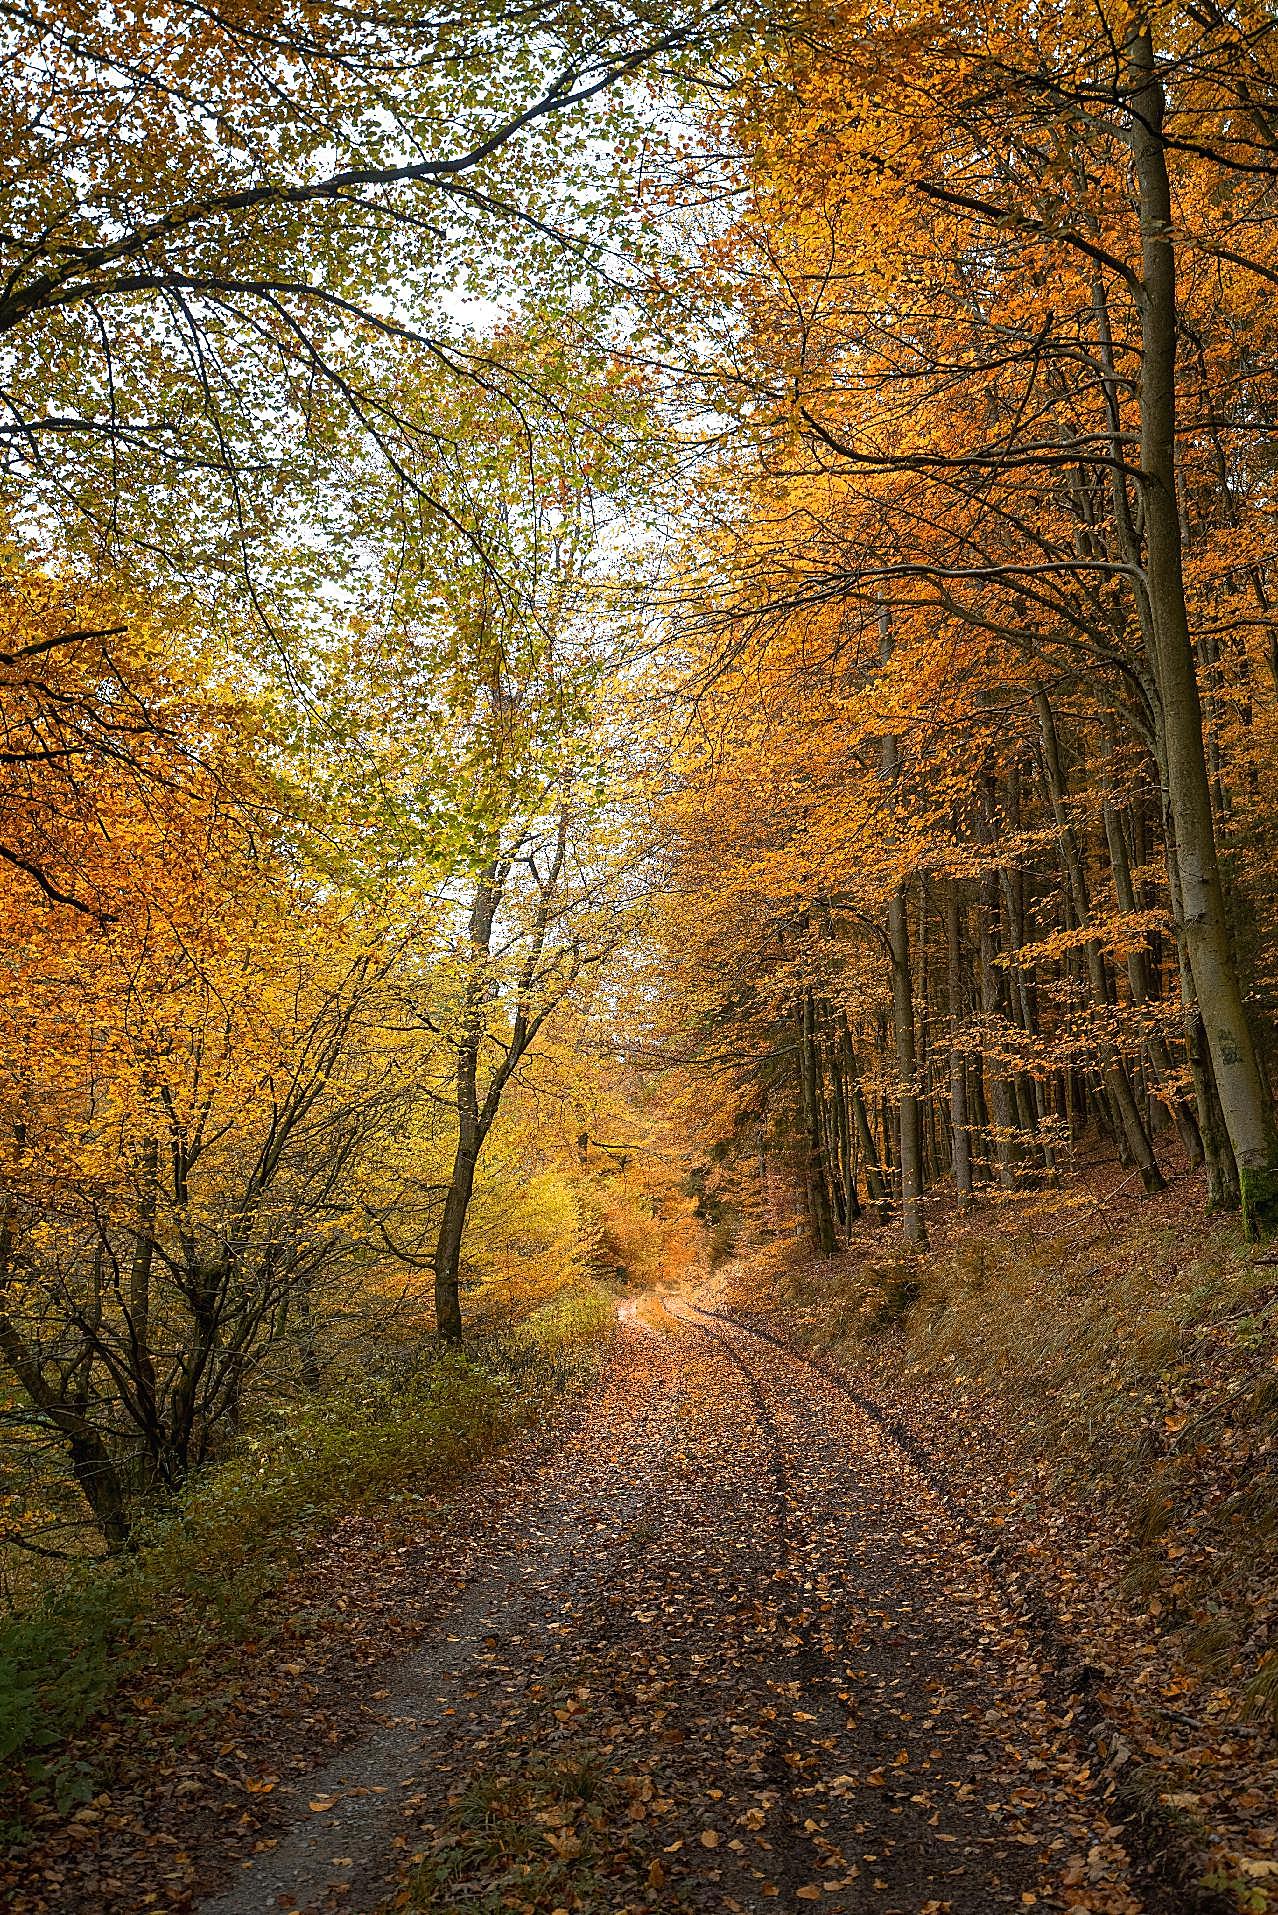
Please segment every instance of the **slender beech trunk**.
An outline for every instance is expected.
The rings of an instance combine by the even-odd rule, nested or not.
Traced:
[[[1090,899],[1081,855],[1067,806],[1067,794],[1054,716],[1046,693],[1040,689],[1034,695],[1040,726],[1045,782],[1063,865],[1067,890],[1079,930],[1087,931],[1091,918]],[[1125,1156],[1138,1169],[1147,1192],[1165,1187],[1135,1096],[1130,1075],[1114,1044],[1102,1039],[1101,1049],[1104,1086],[1114,1113],[1116,1129],[1126,1145]],[[1111,1003],[1102,954],[1096,939],[1088,937],[1084,949],[1093,1004],[1103,1019]]]
[[[857,1147],[851,1114],[849,1088],[844,1075],[841,1047],[831,1028],[829,1055],[834,1126],[841,1204],[845,1227],[850,1231],[851,1225],[863,1214],[857,1189]]]
[[[461,1342],[463,1332],[460,1302],[460,1255],[479,1154],[483,1143],[478,1086],[479,1057],[482,1038],[488,957],[505,874],[496,861],[485,868],[477,882],[468,925],[470,961],[457,1061],[455,1092],[457,1136],[452,1172],[439,1228],[434,1261],[434,1299],[438,1334],[444,1342]]]
[[[462,1336],[460,1301],[460,1253],[478,1160],[513,1074],[546,1021],[579,975],[579,959],[568,960],[553,989],[548,984],[544,963],[547,939],[567,860],[569,813],[562,805],[551,852],[543,870],[534,857],[525,858],[537,886],[537,902],[514,989],[509,1035],[499,1042],[485,1026],[485,1010],[493,988],[489,970],[495,918],[501,907],[513,860],[510,856],[494,857],[478,878],[469,921],[469,963],[458,1052],[455,1096],[458,1128],[453,1170],[437,1238],[434,1264],[437,1329],[444,1342],[458,1342]],[[481,1099],[479,1081],[481,1046],[498,1050],[500,1059],[489,1066]]]
[[[434,1295],[438,1335],[446,1342],[460,1342],[463,1332],[460,1303],[460,1256],[467,1214],[473,1191],[480,1144],[475,1116],[475,1072],[472,1058],[464,1057],[459,1061],[457,1093],[458,1141],[437,1240],[434,1263]]]
[[[886,1180],[890,1188],[899,1165],[899,1150],[891,1099],[886,1091],[881,1093],[878,1102],[878,1112],[881,1160]],[[879,1055],[886,1055],[887,1049],[886,1031],[883,1040],[878,1047]]]
[[[845,1171],[837,1092],[824,1038],[825,1009],[821,1002],[814,1001],[813,1047],[822,1157],[827,1197],[836,1233],[847,1224],[848,1216],[845,1198]]]
[[[867,1196],[876,1209],[880,1220],[885,1222],[888,1209],[888,1196],[877,1144],[862,1090],[859,1083],[853,1086],[851,1097],[853,1117],[865,1176]]]
[[[1142,282],[1139,299],[1143,351],[1139,392],[1147,583],[1153,618],[1154,670],[1160,699],[1167,793],[1179,869],[1182,935],[1200,1009],[1217,1090],[1238,1170],[1245,1227],[1252,1237],[1271,1234],[1278,1225],[1278,1145],[1270,1096],[1259,1065],[1230,940],[1218,858],[1205,748],[1202,706],[1186,603],[1176,461],[1177,300],[1172,201],[1164,135],[1165,98],[1148,21],[1138,18],[1127,37],[1130,78],[1130,145],[1140,207]]]
[[[801,1111],[805,1150],[804,1169],[809,1215],[814,1240],[822,1255],[832,1255],[838,1246],[831,1203],[822,1131],[820,1064],[817,1048],[813,994],[807,989],[797,1010],[797,1022],[799,1031]]]
[[[947,988],[950,1047],[949,1068],[951,1143],[955,1186],[959,1211],[969,1208],[972,1192],[971,1159],[967,1091],[966,1061],[959,1047],[959,1036],[963,1021],[963,995],[961,933],[962,914],[957,882],[951,882],[946,890]]]
[[[1004,942],[1008,983],[1008,1004],[1012,1022],[1018,1024],[1032,1046],[1037,1034],[1036,1012],[1025,969],[1020,957],[1024,936],[1023,883],[1003,868],[999,873],[1000,889],[1005,916],[1006,934]],[[1029,1072],[1017,1070],[1012,1082],[1019,1126],[1026,1140],[1025,1150],[1040,1150],[1048,1180],[1055,1179],[1056,1165],[1052,1144],[1042,1134],[1045,1115],[1045,1098],[1041,1080]]]
[[[313,1285],[309,1276],[298,1284],[296,1299],[299,1319],[300,1373],[304,1387],[311,1392],[318,1392],[323,1382],[323,1372],[320,1358],[316,1315],[313,1302]]]
[[[1004,944],[1008,974],[1008,1000],[1012,1021],[1019,1024],[1027,1039],[1027,1050],[1032,1054],[1038,1027],[1032,987],[1020,954],[1025,941],[1025,882],[1022,862],[1019,858],[1000,867],[1000,889],[1005,912],[1007,933]],[[1056,1168],[1051,1144],[1041,1135],[1045,1108],[1042,1082],[1029,1070],[1017,1070],[1013,1082],[1020,1127],[1027,1140],[1026,1150],[1040,1152],[1048,1179],[1054,1179]],[[1006,821],[1014,837],[1019,832],[1021,819],[1020,773],[1014,763],[1007,774]]]
[[[1019,1155],[1019,1137],[1011,1085],[996,1059],[988,1065],[988,1099],[990,1124],[999,1185],[1005,1192],[1016,1188],[1016,1166]],[[998,880],[992,870],[985,875],[978,915],[978,942],[982,1016],[988,1024],[1000,1018],[1002,1013],[1000,981],[996,966],[993,927],[998,921]]]
[[[902,1226],[905,1243],[911,1250],[926,1248],[926,1232],[920,1208],[922,1181],[920,1108],[915,1086],[917,1061],[907,908],[904,887],[897,887],[888,901],[888,937],[891,950],[892,994],[899,1090],[899,1129]]]
[[[859,1067],[846,1017],[841,1013],[842,1054],[857,1147],[863,1165],[867,1198],[881,1221],[886,1221],[888,1213],[887,1190],[879,1153],[861,1085]]]
[[[136,1411],[145,1447],[144,1465],[150,1486],[165,1476],[165,1444],[159,1409],[156,1372],[151,1347],[151,1282],[154,1262],[158,1185],[158,1140],[153,1134],[144,1141],[140,1161],[141,1186],[129,1280],[127,1322],[130,1346],[130,1366],[136,1400]]]
[[[925,1249],[927,1238],[920,1206],[922,1187],[922,1135],[916,1082],[917,1055],[907,902],[905,884],[897,884],[889,896],[887,934],[890,958],[892,1001],[898,1081],[899,1141],[902,1228],[905,1244],[912,1250]],[[890,787],[899,775],[897,739],[888,734],[882,741],[881,766],[884,783]],[[879,614],[880,652],[885,661],[891,654],[891,640],[888,612],[884,607]]]
[[[1200,1129],[1186,1103],[1169,1089],[1176,1071],[1168,1046],[1160,1033],[1151,1028],[1145,1035],[1145,1049],[1156,1087],[1172,1114],[1191,1171],[1202,1164],[1204,1156]],[[1103,804],[1103,819],[1118,909],[1134,915],[1137,904],[1121,817],[1108,795]],[[1150,1003],[1148,956],[1143,948],[1131,948],[1126,963],[1130,998],[1139,1011]]]
[[[995,1158],[992,1141],[993,1127],[986,1098],[984,1066],[978,1059],[977,1067],[968,1074],[967,1088],[972,1130],[972,1147],[971,1152],[974,1180],[992,1181]]]
[[[1205,1158],[1208,1209],[1213,1211],[1238,1209],[1239,1187],[1237,1167],[1216,1088],[1212,1063],[1185,942],[1181,937],[1175,939],[1186,1053],[1194,1086],[1198,1124]],[[1174,841],[1169,833],[1166,838],[1168,878],[1174,913],[1179,918],[1180,885]]]

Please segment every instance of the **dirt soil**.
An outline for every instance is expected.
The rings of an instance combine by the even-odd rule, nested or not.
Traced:
[[[431,1611],[413,1651],[351,1673],[355,1708],[338,1720],[339,1754],[236,1781],[242,1815],[192,1827],[181,1880],[143,1888],[115,1846],[109,1877],[82,1855],[61,1901],[36,1884],[12,1908],[200,1910],[206,1915],[372,1910],[387,1905],[452,1910],[750,1910],[813,1905],[846,1915],[974,1915],[1033,1907],[1114,1915],[1166,1907],[1133,1864],[1070,1691],[940,1498],[894,1439],[829,1376],[717,1311],[712,1289],[626,1307],[606,1381],[553,1444],[458,1502],[451,1537],[366,1570],[388,1615],[398,1578],[405,1609]],[[361,1568],[348,1552],[351,1609],[361,1602]]]

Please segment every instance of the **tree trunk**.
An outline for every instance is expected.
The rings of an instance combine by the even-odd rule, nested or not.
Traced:
[[[300,1323],[299,1339],[300,1373],[304,1388],[315,1394],[321,1389],[323,1378],[312,1293],[313,1287],[312,1278],[308,1275],[297,1284],[297,1306]]]
[[[1210,1055],[1184,940],[1178,936],[1176,949],[1186,1053],[1194,1086],[1198,1125],[1205,1158],[1208,1210],[1227,1211],[1240,1207],[1237,1169],[1215,1085]],[[1167,837],[1168,879],[1174,914],[1179,922],[1179,878],[1173,838]]]
[[[837,1246],[822,1133],[820,1066],[817,1051],[813,994],[810,989],[804,993],[797,1015],[800,1039],[800,1079],[802,1123],[805,1142],[804,1171],[809,1213],[814,1240],[822,1255],[832,1255]]]
[[[915,1087],[916,1045],[907,910],[904,887],[897,887],[888,903],[888,936],[891,949],[892,995],[899,1091],[899,1120],[902,1227],[906,1247],[918,1251],[926,1247],[926,1232],[920,1208],[922,1184],[920,1107]]]
[[[454,1161],[437,1239],[434,1263],[434,1296],[437,1334],[446,1343],[460,1343],[463,1334],[459,1277],[461,1248],[478,1158],[483,1141],[478,1088],[479,1060],[492,933],[502,888],[500,868],[494,860],[479,876],[469,919],[470,962],[457,1060],[455,1094],[458,1130]]]
[[[1184,1101],[1167,1088],[1173,1078],[1175,1069],[1168,1047],[1161,1034],[1151,1029],[1145,1035],[1145,1050],[1154,1080],[1175,1121],[1190,1170],[1196,1169],[1203,1161],[1203,1148],[1199,1127]],[[1121,818],[1108,796],[1103,803],[1103,818],[1117,904],[1124,913],[1135,914],[1137,905]],[[1144,949],[1129,950],[1126,965],[1131,1001],[1139,1013],[1150,1001],[1148,961]]]
[[[994,1059],[988,1067],[990,1125],[1000,1187],[1007,1192],[1017,1188],[1016,1165],[1019,1154],[1018,1131],[1009,1080]],[[979,936],[979,962],[982,1014],[987,1023],[1001,1015],[1001,989],[995,959],[993,926],[998,920],[998,878],[992,870],[986,875],[978,914]]]
[[[1046,693],[1039,689],[1034,696],[1040,724],[1045,782],[1061,854],[1067,890],[1079,930],[1087,931],[1091,917],[1090,898],[1081,856],[1067,806],[1067,794],[1054,716]],[[1102,1040],[1104,1085],[1114,1112],[1117,1132],[1125,1143],[1125,1156],[1139,1171],[1146,1190],[1152,1192],[1165,1187],[1137,1102],[1127,1067],[1113,1044]],[[1111,1004],[1102,954],[1096,939],[1088,938],[1084,948],[1093,1005],[1104,1020]]]
[[[460,1256],[467,1213],[473,1190],[478,1151],[478,1144],[473,1127],[469,1127],[458,1144],[438,1236],[434,1264],[434,1297],[437,1331],[442,1340],[449,1343],[460,1343],[463,1334],[459,1282]]]
[[[120,1472],[101,1434],[88,1420],[80,1405],[66,1401],[59,1386],[51,1383],[18,1328],[7,1315],[0,1311],[0,1355],[27,1395],[65,1442],[75,1478],[110,1550],[120,1550],[128,1544],[131,1529]]]
[[[833,1033],[832,1018],[828,1018],[831,1029],[830,1044],[830,1068],[840,1193],[845,1228],[849,1233],[853,1223],[861,1217],[862,1210],[857,1189],[857,1150],[850,1108],[849,1087],[845,1079],[840,1045]]]
[[[1209,789],[1201,702],[1185,596],[1176,461],[1176,377],[1177,305],[1171,193],[1163,131],[1165,100],[1149,26],[1141,20],[1130,29],[1127,45],[1131,79],[1130,144],[1140,203],[1142,368],[1139,389],[1147,584],[1154,618],[1154,670],[1160,698],[1167,790],[1179,869],[1184,940],[1224,1118],[1238,1170],[1245,1229],[1254,1239],[1278,1228],[1278,1145],[1269,1093],[1260,1069],[1229,937]]]
[[[888,900],[888,939],[891,973],[892,1006],[897,1064],[900,1178],[903,1237],[908,1248],[918,1251],[926,1247],[926,1233],[920,1207],[922,1183],[922,1139],[916,1082],[917,1058],[906,890],[903,883],[895,885]],[[885,734],[881,747],[881,772],[886,786],[894,785],[900,771],[897,739]],[[880,658],[886,663],[892,648],[889,614],[884,605],[879,612]]]
[[[886,1221],[888,1213],[888,1194],[876,1141],[861,1088],[859,1083],[853,1085],[851,1100],[854,1122],[864,1169],[867,1197],[876,1210],[880,1221]]]
[[[160,1419],[156,1374],[151,1347],[151,1282],[154,1262],[158,1185],[158,1140],[153,1134],[144,1141],[140,1162],[141,1186],[128,1291],[127,1323],[130,1347],[130,1364],[136,1400],[136,1412],[144,1443],[144,1466],[148,1488],[165,1475],[166,1445]]]
[[[867,1200],[875,1209],[880,1221],[886,1221],[888,1213],[887,1190],[879,1154],[861,1086],[859,1068],[846,1015],[841,1012],[840,1017],[844,1068],[857,1147],[864,1169]]]
[[[949,1071],[953,1171],[959,1211],[969,1208],[972,1193],[971,1160],[965,1059],[959,1048],[959,1036],[963,1020],[963,999],[960,902],[957,883],[952,881],[946,891],[947,988],[950,1046]]]

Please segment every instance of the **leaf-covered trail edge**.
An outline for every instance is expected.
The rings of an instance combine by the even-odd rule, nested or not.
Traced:
[[[436,1534],[415,1544],[354,1518],[325,1572],[356,1647],[323,1697],[300,1662],[273,1748],[245,1733],[194,1779],[185,1829],[163,1791],[150,1829],[113,1827],[109,1809],[80,1826],[78,1865],[34,1883],[14,1908],[203,1910],[208,1915],[417,1906],[439,1909],[750,1909],[806,1905],[910,1915],[1036,1907],[1119,1915],[1162,1905],[1136,1886],[1106,1781],[1098,1777],[1074,1697],[951,1513],[896,1441],[831,1377],[716,1310],[718,1294],[709,1289],[625,1307],[605,1377],[541,1445],[526,1445],[476,1472]]]
[[[627,1312],[605,1383],[561,1445],[517,1489],[424,1643],[366,1700],[371,1732],[307,1778],[282,1778],[270,1795],[279,1833],[201,1905],[208,1915],[247,1915],[256,1909],[375,1909],[387,1897],[429,1908],[747,1909],[800,1904],[911,1915],[1044,1906],[1116,1915],[1151,1906],[1134,1887],[1121,1832],[1099,1787],[1074,1705],[974,1550],[908,1457],[829,1377],[714,1312],[706,1291]]]

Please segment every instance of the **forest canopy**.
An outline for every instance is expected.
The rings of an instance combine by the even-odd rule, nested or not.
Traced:
[[[158,0],[17,0],[0,17],[0,1694],[0,1900],[23,1915],[185,1907],[498,1907],[540,1915],[823,1907],[1262,1915],[1278,1898],[1278,1284],[1278,22],[1252,0],[873,5],[864,0]]]
[[[57,1550],[87,1515],[113,1550],[283,1394],[319,1391],[375,1345],[422,1349],[534,1313],[563,1291],[675,1274],[743,1232],[802,1232],[829,1254],[871,1222],[914,1254],[935,1217],[1059,1188],[1106,1154],[1146,1193],[1183,1178],[1258,1239],[1278,1226],[1273,882],[1278,645],[1273,613],[1275,34],[1264,12],[816,7],[527,5],[372,14],[339,6],[89,8],[40,1],[4,23],[0,467],[0,900],[9,955],[0,1086],[0,1334],[12,1541]]]

